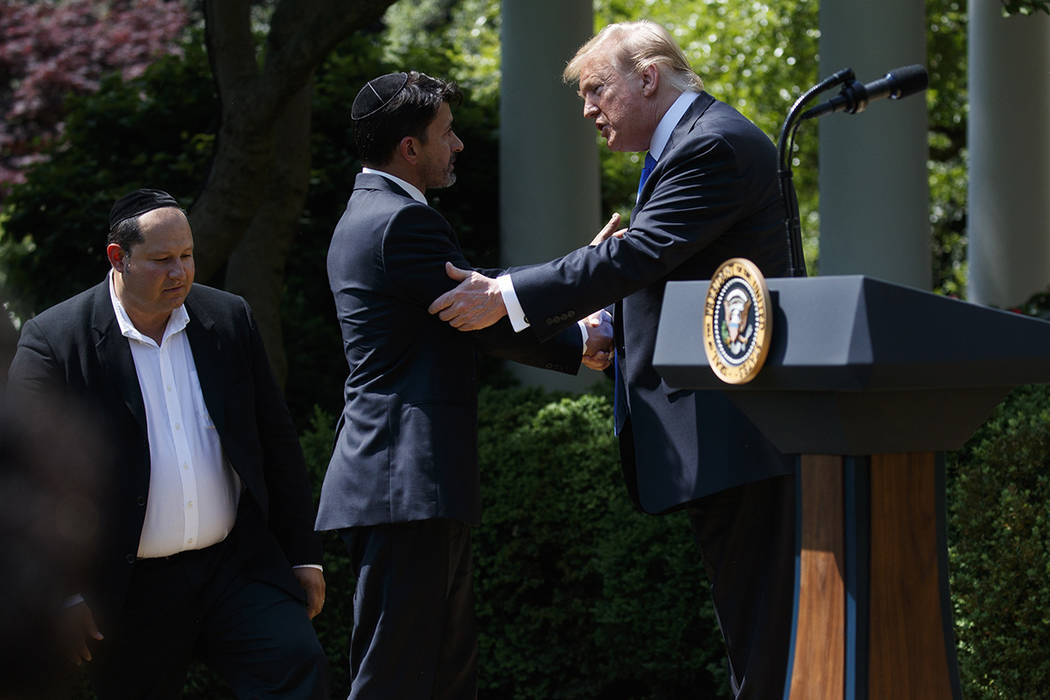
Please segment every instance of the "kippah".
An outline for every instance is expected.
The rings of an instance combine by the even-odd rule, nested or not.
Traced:
[[[161,190],[142,188],[125,195],[116,201],[111,210],[109,220],[110,229],[115,228],[117,224],[125,220],[159,208],[172,207],[179,208],[178,202],[169,194]]]
[[[355,121],[371,116],[387,105],[407,84],[409,77],[405,72],[385,74],[370,81],[358,92],[352,105],[351,114],[351,119]]]

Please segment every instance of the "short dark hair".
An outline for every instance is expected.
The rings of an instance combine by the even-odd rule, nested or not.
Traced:
[[[117,223],[114,227],[110,229],[107,239],[107,244],[118,244],[125,252],[130,253],[131,246],[137,243],[143,242],[144,239],[139,221],[140,216],[133,216]]]
[[[126,253],[130,254],[132,245],[145,241],[139,219],[144,215],[149,212],[145,212],[139,215],[130,217],[120,221],[110,229],[107,238],[107,244],[118,244]],[[187,216],[186,211],[180,207],[172,207],[177,209],[185,216]]]
[[[379,110],[365,118],[354,122],[354,143],[357,153],[363,164],[379,166],[389,163],[398,144],[405,136],[412,136],[425,142],[425,132],[443,103],[458,105],[462,99],[462,92],[454,82],[435,78],[416,71],[409,71],[406,85]]]

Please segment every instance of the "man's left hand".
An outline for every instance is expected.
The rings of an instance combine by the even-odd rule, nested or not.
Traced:
[[[461,282],[456,287],[440,296],[429,306],[428,311],[461,331],[470,331],[482,329],[493,325],[506,315],[507,311],[497,281],[473,271],[460,269],[447,261],[446,272],[451,279]]]
[[[311,567],[295,567],[293,572],[307,596],[307,610],[309,618],[312,619],[320,613],[325,601],[325,581],[321,570]]]

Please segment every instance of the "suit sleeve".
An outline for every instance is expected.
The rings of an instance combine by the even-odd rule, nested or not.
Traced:
[[[248,339],[255,390],[255,413],[263,454],[263,471],[269,503],[268,518],[270,527],[292,565],[321,564],[323,559],[322,544],[313,527],[314,509],[305,462],[296,431],[286,404],[273,376],[266,351],[249,307],[242,299],[248,322]]]
[[[458,284],[447,276],[444,262],[450,262],[462,269],[473,269],[461,251],[447,222],[431,208],[421,205],[404,207],[392,220],[384,238],[383,261],[385,271],[395,292],[414,305],[426,309],[433,300]],[[505,317],[492,327],[470,333],[472,339],[480,350],[495,356],[529,365],[575,374],[580,367],[583,349],[581,334],[575,324],[558,333],[550,334],[541,341],[532,335],[515,333]],[[500,270],[484,270],[484,274],[499,274]]]
[[[35,319],[31,319],[23,325],[15,354],[12,360],[8,375],[7,393],[15,399],[29,397],[40,397],[60,391],[62,386],[60,373],[53,349]]]
[[[610,238],[597,246],[580,248],[557,260],[512,271],[511,278],[515,291],[537,337],[544,339],[568,325],[565,317],[582,318],[668,276],[676,267],[703,249],[729,229],[740,216],[747,200],[747,180],[739,171],[736,151],[724,138],[713,136],[700,140],[697,146],[659,166],[653,175],[655,184],[649,197],[636,213],[624,238]]]

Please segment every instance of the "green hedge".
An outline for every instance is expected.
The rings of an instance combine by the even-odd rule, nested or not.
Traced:
[[[964,447],[947,458],[950,575],[959,661],[965,698],[1018,698],[1045,697],[1050,680],[1050,499],[1050,384],[1016,389]]]
[[[502,388],[481,391],[479,435],[484,511],[482,526],[475,531],[477,609],[480,631],[482,698],[728,698],[721,643],[695,547],[684,516],[650,517],[631,509],[619,471],[607,395],[561,396],[530,388]],[[1039,697],[1050,684],[1050,559],[1046,533],[1050,517],[1050,386],[1021,388],[1012,394],[961,451],[947,455],[951,582],[964,696],[970,698]],[[330,535],[326,542],[327,604],[315,627],[333,665],[333,698],[344,697],[348,686],[346,653],[352,617],[353,580],[340,541]],[[318,410],[302,442],[315,482],[318,486],[330,453],[333,419]],[[195,666],[187,680],[186,699],[212,700],[232,697],[208,671]]]
[[[482,478],[483,524],[474,531],[477,613],[480,632],[481,698],[629,698],[728,697],[721,643],[697,551],[684,516],[651,517],[634,512],[624,490],[611,424],[611,402],[607,395],[562,396],[531,388],[485,389],[480,394],[479,444]],[[347,690],[347,639],[352,619],[352,583],[341,544],[332,537],[326,548],[327,605],[317,621],[318,633],[333,665],[333,697],[344,697]],[[332,422],[319,411],[302,445],[318,483],[330,454]]]

